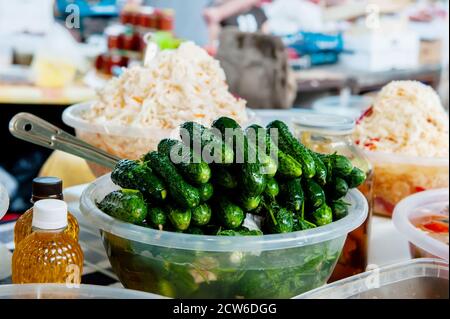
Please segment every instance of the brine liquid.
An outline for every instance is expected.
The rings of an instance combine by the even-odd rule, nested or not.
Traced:
[[[31,208],[24,213],[17,221],[14,228],[14,239],[15,247],[17,247],[20,242],[32,233],[32,227],[33,209]],[[78,243],[79,227],[78,223],[76,219],[72,214],[68,213],[68,227],[63,231],[67,234],[73,238]]]
[[[368,250],[370,234],[371,220],[373,204],[373,196],[372,192],[373,188],[373,173],[369,173],[365,183],[358,188],[364,195],[368,202],[369,209],[367,218],[362,225],[348,234],[342,253],[331,277],[328,282],[332,282],[358,274],[364,272],[367,266],[368,260]]]
[[[71,285],[75,285],[81,283],[81,278],[83,263],[83,253],[79,244],[71,237],[63,231],[43,231],[39,230],[34,232],[19,243],[13,254],[12,263],[12,280],[14,284],[37,283],[65,283]]]

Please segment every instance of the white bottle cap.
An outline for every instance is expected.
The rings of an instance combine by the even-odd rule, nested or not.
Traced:
[[[64,201],[55,199],[43,199],[45,200],[40,200],[35,203],[33,209],[33,213],[32,226],[41,229],[46,229],[50,230],[59,229],[67,227],[68,223],[68,218],[67,220],[68,212],[67,205]]]

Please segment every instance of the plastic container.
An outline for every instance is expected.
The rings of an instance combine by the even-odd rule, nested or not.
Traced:
[[[365,96],[351,96],[344,95],[342,96],[332,96],[321,98],[314,102],[312,106],[313,110],[319,113],[330,115],[335,115],[346,116],[356,120],[362,115],[365,110],[371,106],[373,99],[369,97]]]
[[[104,213],[96,207],[95,203],[117,188],[111,181],[109,175],[105,175],[94,182],[83,192],[80,207],[84,215],[101,230],[105,248],[112,266],[124,286],[131,289],[142,290],[176,298],[289,298],[324,284],[331,274],[342,249],[347,233],[356,228],[364,221],[367,215],[367,202],[361,193],[354,191],[349,192],[347,199],[351,205],[348,216],[331,224],[313,229],[285,234],[268,235],[242,238],[238,237],[193,235],[155,230],[126,223],[113,218]]]
[[[7,212],[9,207],[9,198],[8,193],[4,186],[0,183],[0,221]]]
[[[419,228],[413,223],[421,218],[433,215],[442,215],[448,217],[449,193],[449,189],[436,189],[412,195],[402,200],[394,209],[393,222],[395,226],[409,241],[413,257],[439,257],[449,262],[449,245],[434,238],[427,233]],[[442,211],[447,208],[446,213]],[[448,241],[448,232],[447,239]]]
[[[371,220],[373,204],[373,169],[371,163],[360,148],[355,145],[352,137],[355,127],[355,121],[350,117],[316,113],[309,113],[307,114],[302,114],[293,119],[294,131],[296,135],[304,145],[310,149],[323,154],[332,154],[336,153],[345,156],[351,160],[352,164],[362,170],[366,175],[366,181],[357,188],[365,195],[369,205],[369,210],[368,217],[360,227],[349,233],[342,254],[332,275],[329,281],[335,281],[358,274],[365,271],[368,263],[369,242],[371,225]]]
[[[314,290],[296,297],[295,299],[449,299],[448,264],[440,259],[421,259],[409,260],[405,262],[372,270],[334,283]]]
[[[373,187],[374,205],[374,213],[380,215],[391,217],[394,208],[400,200],[412,194],[431,189],[444,188],[449,186],[449,158],[429,158],[402,156],[386,153],[365,151],[374,168],[374,183]]]
[[[75,129],[76,136],[86,142],[120,158],[137,159],[151,150],[156,150],[159,141],[165,138],[179,138],[179,128],[172,129],[150,128],[142,128],[113,124],[97,124],[89,122],[81,118],[81,113],[86,111],[91,107],[93,102],[87,102],[74,105],[68,108],[63,112],[62,119],[65,124]],[[94,163],[88,162],[93,174],[98,177],[110,172],[110,170]],[[255,117],[253,111],[248,111],[249,121],[253,121]]]
[[[90,144],[121,158],[137,159],[150,150],[155,150],[160,140],[169,137],[178,137],[178,129],[170,130],[138,128],[124,125],[108,125],[94,124],[82,119],[81,113],[88,110],[91,106],[93,102],[89,102],[74,105],[68,108],[63,112],[62,119],[65,124],[74,128],[77,137]],[[98,177],[110,171],[110,170],[94,163],[88,162],[93,174]]]
[[[85,285],[83,284],[78,287],[69,288],[64,284],[23,284],[19,285],[0,285],[0,299],[162,299],[164,297],[138,291],[120,288],[114,288],[105,286]]]

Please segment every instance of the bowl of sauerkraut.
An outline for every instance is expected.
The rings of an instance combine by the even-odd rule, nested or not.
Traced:
[[[135,66],[124,70],[120,77],[112,79],[100,90],[96,101],[74,105],[65,110],[63,117],[64,123],[74,128],[77,136],[87,142],[121,158],[136,159],[149,150],[155,150],[160,139],[176,136],[180,124],[186,121],[195,121],[209,126],[213,120],[221,116],[231,117],[243,125],[248,121],[249,114],[246,108],[246,101],[234,96],[229,92],[224,72],[219,63],[204,50],[190,42],[185,42],[176,50],[161,51],[145,66]],[[96,177],[104,174],[109,170],[93,163],[88,163]]]
[[[395,81],[385,86],[378,95],[372,107],[367,110],[359,120],[354,135],[355,142],[364,150],[374,167],[374,182],[373,187],[374,205],[373,209],[374,213],[391,217],[394,208],[399,201],[412,194],[430,189],[449,187],[449,141],[448,116],[441,103],[439,97],[432,88],[421,83],[413,81]]]

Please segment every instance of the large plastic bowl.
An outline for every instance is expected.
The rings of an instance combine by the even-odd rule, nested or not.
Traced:
[[[373,188],[374,208],[373,210],[375,214],[386,216],[392,216],[394,208],[399,201],[408,196],[415,193],[431,189],[444,188],[449,186],[449,158],[430,158],[402,156],[378,152],[366,152],[366,154],[373,165],[374,169],[374,183]]]
[[[91,184],[82,194],[80,208],[85,217],[100,229],[107,254],[114,270],[125,287],[177,298],[289,298],[322,285],[328,280],[334,268],[348,233],[362,224],[367,215],[368,207],[366,199],[358,190],[351,190],[346,199],[351,205],[348,216],[331,224],[313,229],[285,234],[244,237],[194,235],[162,231],[141,227],[120,221],[109,216],[97,208],[95,203],[103,199],[105,195],[118,188],[111,181],[109,175],[105,175]]]
[[[14,284],[10,285],[0,285],[0,299],[160,299],[165,297],[143,292],[120,288],[114,288],[105,286],[85,285],[83,284],[78,287],[68,287],[64,284]]]
[[[81,114],[93,106],[93,102],[87,102],[74,105],[68,108],[63,112],[62,119],[65,124],[75,129],[76,136],[86,142],[120,158],[138,159],[144,154],[151,150],[156,150],[158,144],[161,139],[169,137],[178,136],[178,130],[167,130],[147,128],[139,128],[122,125],[104,125],[92,123],[83,119]],[[111,170],[91,162],[88,163],[94,175],[98,177],[107,173]]]
[[[449,205],[449,188],[444,189],[440,189],[423,192],[409,196],[401,201],[394,210],[393,222],[396,227],[409,241],[412,255],[416,258],[425,257],[439,257],[449,262],[449,248],[448,244],[434,238],[427,233],[416,227],[415,222],[424,217],[435,215],[443,215],[448,217],[448,212],[444,214],[443,210]]]

